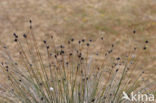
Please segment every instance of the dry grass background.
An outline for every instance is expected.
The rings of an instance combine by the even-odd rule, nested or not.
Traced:
[[[144,45],[148,49],[140,53],[141,55],[138,59],[136,67],[144,70],[145,71],[145,75],[155,82],[156,82],[156,45],[155,47],[156,41],[156,0],[0,0],[0,40],[8,45],[12,52],[16,51],[13,45],[14,45],[12,35],[15,32],[20,35],[21,35],[27,31],[29,26],[29,22],[30,18],[33,22],[33,29],[36,36],[38,40],[42,40],[42,39],[47,37],[47,34],[53,34],[57,39],[57,43],[67,42],[68,39],[73,38],[80,39],[84,38],[89,40],[90,39],[96,40],[101,37],[104,37],[104,42],[96,41],[96,45],[95,45],[90,49],[94,48],[93,52],[97,52],[95,51],[100,49],[97,45],[104,45],[107,51],[112,44],[117,45],[118,50],[113,53],[113,57],[116,57],[120,55],[124,55],[128,51],[131,44],[134,44],[137,49],[143,49]],[[136,30],[136,35],[135,33],[133,42],[129,42],[129,39],[132,39],[133,30]],[[102,57],[98,57],[99,62],[108,62]],[[149,42],[148,44],[144,44],[147,39]]]

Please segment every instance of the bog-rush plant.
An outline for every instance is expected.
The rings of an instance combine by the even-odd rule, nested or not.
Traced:
[[[104,60],[100,64],[95,59],[92,52],[92,45],[97,41],[104,41],[104,37],[101,37],[95,41],[90,39],[89,40],[85,39],[79,40],[72,38],[66,43],[62,45],[58,45],[55,41],[55,37],[50,34],[48,40],[43,40],[43,45],[41,50],[36,39],[36,35],[33,33],[32,22],[30,19],[30,27],[27,33],[23,34],[23,39],[21,39],[21,35],[13,34],[15,42],[18,48],[18,55],[15,60],[15,58],[11,56],[11,51],[1,42],[2,49],[1,52],[2,61],[0,67],[3,72],[3,74],[7,79],[7,86],[2,88],[5,91],[1,91],[0,96],[4,100],[8,103],[126,103],[130,102],[126,100],[122,100],[122,91],[126,91],[128,94],[132,91],[138,90],[139,91],[141,87],[140,83],[144,82],[140,80],[144,72],[145,71],[139,71],[137,72],[135,66],[137,62],[137,57],[132,57],[132,52],[137,54],[136,47],[133,51],[133,45],[130,46],[130,51],[127,53],[126,58],[122,57],[118,57],[112,61],[108,61],[111,65],[105,67]],[[107,58],[111,57],[111,53],[116,49],[114,44],[112,44],[107,52],[105,47],[101,46],[101,48],[95,56],[101,56],[109,60]],[[134,72],[140,73],[136,77],[136,79],[132,79]],[[147,88],[146,86],[141,89]],[[136,55],[139,56],[140,54]],[[145,42],[148,43],[148,41]]]

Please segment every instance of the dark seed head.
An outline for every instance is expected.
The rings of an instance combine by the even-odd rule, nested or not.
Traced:
[[[105,95],[104,98],[105,99],[106,99]]]
[[[60,55],[64,54],[64,53],[63,49],[60,53]]]
[[[68,44],[70,44],[70,41],[68,41]]]
[[[18,38],[18,35],[15,33],[13,34],[15,38]]]
[[[16,42],[19,40],[16,38],[13,40]]]
[[[61,45],[60,48],[64,48],[65,47]]]
[[[116,60],[120,60],[119,56],[117,59],[116,57]]]
[[[78,52],[80,51],[76,50],[77,53],[80,53]]]
[[[112,46],[113,47],[114,47],[113,43]]]
[[[31,68],[32,66],[32,64],[28,64],[30,65]]]
[[[57,55],[55,55],[56,60],[57,59]]]
[[[90,44],[88,43],[85,45],[90,46]]]
[[[94,102],[95,100],[96,99],[92,99],[91,102]]]
[[[49,46],[47,46],[47,49],[49,49]]]
[[[86,81],[87,80],[90,78],[86,77]]]
[[[30,24],[30,29],[32,29],[32,20],[29,20]]]
[[[14,36],[16,36],[16,33],[13,33]]]
[[[145,43],[148,43],[148,40],[146,40]]]
[[[10,80],[10,76],[8,76],[8,80]]]
[[[72,56],[72,53],[71,53],[68,55]]]
[[[136,30],[133,30],[134,35],[136,32]]]
[[[101,41],[102,40],[105,38],[101,37]]]
[[[136,50],[136,47],[133,49]]]
[[[6,46],[2,47],[6,49],[7,47]]]
[[[82,39],[82,42],[85,42],[85,39]]]
[[[81,58],[81,55],[78,55],[78,58]]]
[[[82,41],[78,41],[79,45],[81,42]]]
[[[74,38],[72,38],[71,40],[73,43],[74,39]]]
[[[11,89],[11,91],[14,91],[14,89]]]
[[[27,35],[25,34],[22,35],[24,36],[22,37],[27,38]]]
[[[30,29],[32,29],[32,26],[30,24]]]
[[[32,23],[32,20],[29,20],[30,23]]]
[[[51,39],[53,39],[53,36],[51,36]]]
[[[39,83],[40,86],[42,86],[42,83]]]
[[[41,101],[43,101],[43,97],[41,97]]]
[[[46,40],[42,41],[45,43],[43,44],[46,44]]]
[[[81,56],[81,60],[84,60],[83,56],[82,58]]]
[[[142,49],[146,50],[148,48],[145,47]]]
[[[22,53],[23,52],[19,52],[20,56]]]
[[[65,80],[67,79],[63,78],[64,81],[67,81]]]
[[[112,49],[108,51],[109,55],[112,51]]]

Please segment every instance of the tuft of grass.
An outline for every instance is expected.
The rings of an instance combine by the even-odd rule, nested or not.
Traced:
[[[137,50],[133,50],[134,46],[135,45],[131,44],[128,51],[125,56],[120,55],[116,58],[112,57],[112,53],[118,49],[113,46],[120,45],[120,44],[113,43],[108,49],[101,45],[100,51],[94,55],[92,51],[96,45],[96,42],[104,42],[103,36],[94,41],[85,39],[79,40],[72,38],[66,43],[60,44],[55,42],[55,37],[50,34],[48,39],[44,40],[40,46],[36,39],[37,34],[36,36],[33,32],[32,22],[30,19],[30,27],[28,31],[24,34],[22,36],[15,33],[13,34],[15,43],[18,48],[18,54],[16,57],[12,57],[8,47],[4,45],[0,48],[4,49],[1,53],[1,57],[3,57],[0,67],[8,81],[6,82],[7,86],[2,88],[4,91],[0,95],[4,100],[7,100],[7,103],[56,103],[120,103],[120,102],[124,103],[129,101],[122,100],[122,90],[127,91],[128,94],[132,91],[136,91],[142,87],[140,84],[145,82],[139,79],[144,75],[144,71],[140,73],[135,66],[137,63],[137,57],[133,57],[134,53],[138,56],[142,54],[137,54]],[[141,74],[135,79],[132,78],[133,74],[138,72]],[[100,63],[95,59],[99,57],[106,58]],[[105,65],[105,61],[110,62],[110,65]],[[145,51],[141,49],[140,51]],[[134,40],[134,38],[132,39],[129,40]]]

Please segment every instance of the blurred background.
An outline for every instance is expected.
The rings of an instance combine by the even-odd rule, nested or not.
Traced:
[[[156,0],[0,0],[0,40],[5,43],[9,46],[14,45],[12,33],[16,32],[19,36],[26,32],[29,28],[29,21],[31,18],[33,25],[33,30],[38,39],[42,39],[48,34],[53,34],[58,40],[58,42],[62,41],[66,41],[71,38],[81,39],[83,38],[87,39],[91,39],[94,41],[101,37],[104,37],[104,42],[97,42],[96,48],[98,48],[98,44],[104,45],[107,48],[114,43],[120,43],[118,50],[115,54],[121,55],[125,53],[129,49],[129,45],[133,44],[132,48],[137,48],[142,49],[146,46],[147,50],[140,52],[140,55],[138,59],[138,68],[144,69],[146,74],[153,80],[155,80],[156,70],[156,45],[155,47],[156,41]],[[134,30],[137,33],[133,34]],[[13,49],[11,52],[14,52],[14,46]],[[149,43],[145,43],[146,40]],[[128,40],[131,39],[131,42]]]

